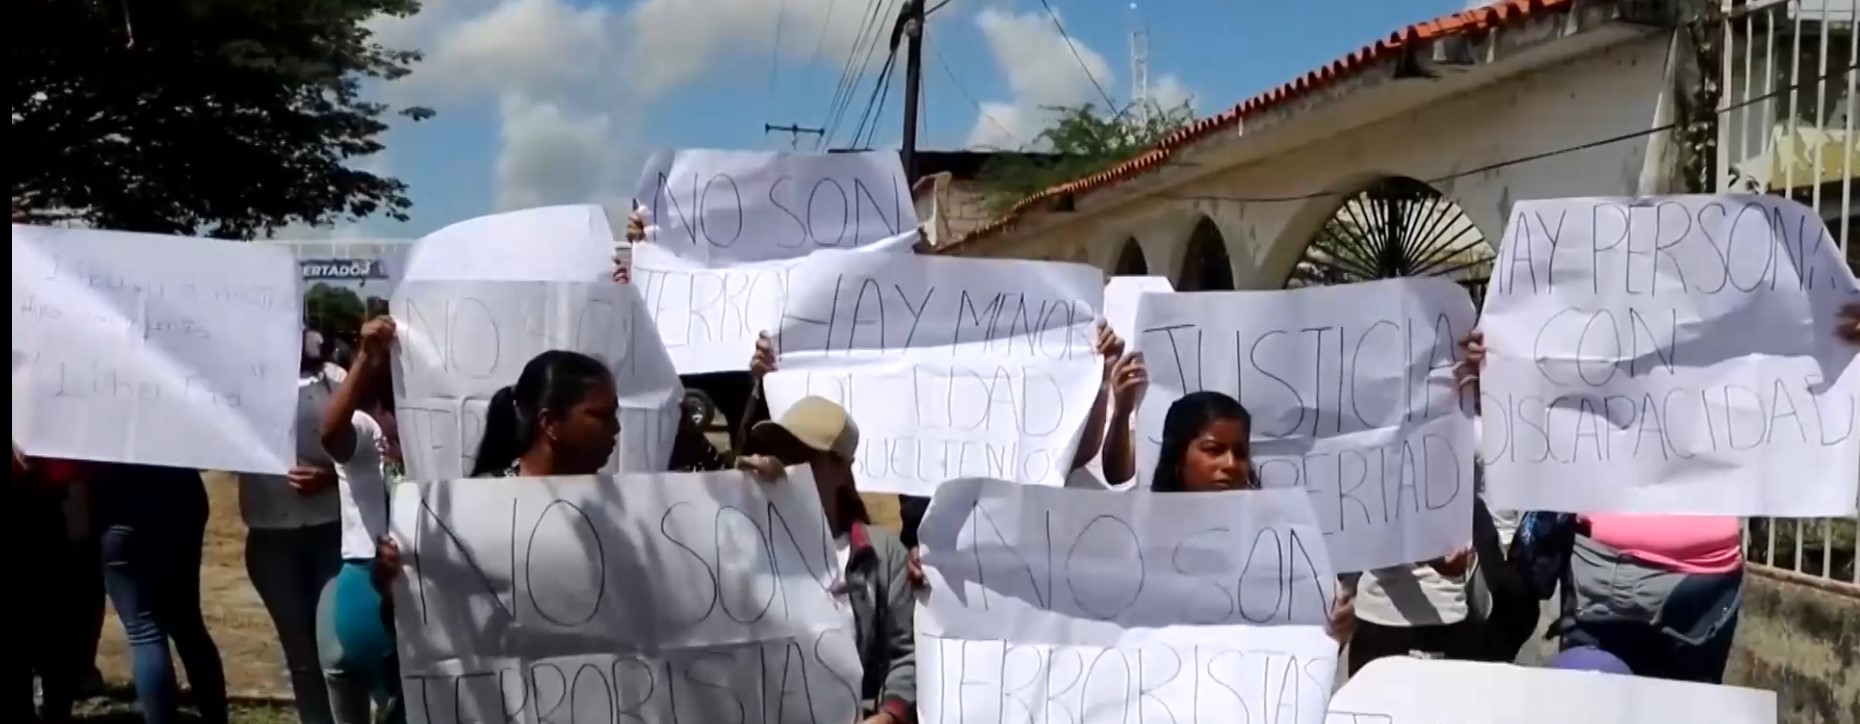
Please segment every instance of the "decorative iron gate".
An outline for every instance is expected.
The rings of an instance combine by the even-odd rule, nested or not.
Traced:
[[[1854,32],[1860,0],[1721,0],[1721,100],[1716,118],[1719,191],[1765,193],[1792,198],[1816,210],[1856,271],[1860,271],[1860,251],[1850,241],[1860,220],[1855,217],[1855,174],[1860,171],[1860,137],[1855,134],[1856,61],[1860,61]],[[1750,520],[1745,532],[1748,560],[1836,580],[1860,583],[1860,566],[1856,566],[1856,518],[1808,520]]]
[[[1445,276],[1467,287],[1477,304],[1482,301],[1495,254],[1478,228],[1457,204],[1424,182],[1404,177],[1389,177],[1377,181],[1345,200],[1316,233],[1291,273],[1286,288],[1343,284],[1401,277]]]

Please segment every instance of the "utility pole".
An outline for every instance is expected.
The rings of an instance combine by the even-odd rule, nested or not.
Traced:
[[[818,128],[803,127],[793,124],[779,126],[765,123],[765,135],[777,131],[789,133],[791,137],[791,149],[798,149],[799,138],[804,135],[810,135],[818,137],[824,134],[824,129]]]
[[[916,156],[921,72],[922,47],[925,13],[924,0],[907,0],[898,23],[907,43],[907,57],[904,98],[902,145],[902,163],[908,184],[916,179]]]

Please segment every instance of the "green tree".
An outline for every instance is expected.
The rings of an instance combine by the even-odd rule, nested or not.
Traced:
[[[988,202],[994,211],[1001,213],[1018,201],[1049,187],[1096,173],[1135,156],[1159,144],[1166,136],[1196,120],[1189,101],[1170,108],[1149,104],[1147,113],[1137,113],[1138,106],[1130,106],[1102,116],[1091,103],[1075,107],[1048,107],[1058,118],[1018,153],[1005,153],[987,163],[979,177],[988,190]]]
[[[357,293],[350,289],[321,283],[316,283],[305,292],[304,305],[307,327],[321,333],[328,339],[353,337],[361,327],[366,309],[364,301]]]
[[[410,206],[404,182],[355,169],[348,163],[382,150],[379,138],[394,112],[417,121],[432,115],[428,108],[397,109],[363,98],[364,86],[406,76],[419,53],[384,48],[362,23],[376,17],[412,15],[419,0],[17,0],[9,9],[12,67],[12,203],[30,221],[72,220],[110,229],[247,239],[295,223],[325,225],[380,213],[403,221]]]

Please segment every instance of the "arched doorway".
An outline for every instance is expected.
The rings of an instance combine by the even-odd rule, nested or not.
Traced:
[[[1425,183],[1405,176],[1380,179],[1346,200],[1326,220],[1308,244],[1286,283],[1287,288],[1341,284],[1411,276],[1445,276],[1467,287],[1476,304],[1482,301],[1496,252],[1470,218],[1456,203]]]
[[[1221,232],[1210,219],[1203,217],[1196,225],[1190,237],[1177,287],[1179,291],[1230,291],[1235,288],[1232,267]]]
[[[1140,245],[1135,239],[1131,238],[1125,241],[1114,268],[1114,276],[1140,276],[1149,274],[1147,260]]]

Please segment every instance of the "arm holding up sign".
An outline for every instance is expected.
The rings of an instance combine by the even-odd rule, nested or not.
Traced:
[[[1110,377],[1113,405],[1103,450],[1103,466],[1106,482],[1114,487],[1134,480],[1136,473],[1136,454],[1134,442],[1134,423],[1133,419],[1149,383],[1147,369],[1142,352],[1134,352],[1119,360],[1113,368]]]
[[[1124,343],[1105,321],[1101,320],[1094,327],[1094,347],[1102,362],[1103,372],[1100,388],[1085,422],[1083,434],[1068,472],[1084,468],[1099,454],[1105,438],[1105,423],[1110,396],[1113,371],[1123,354]]]

